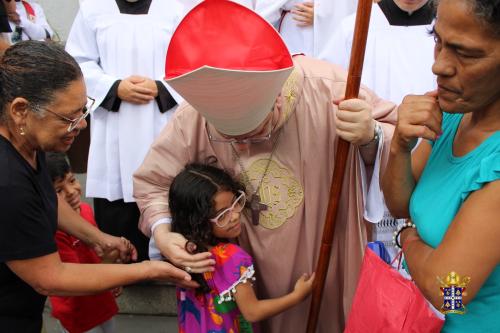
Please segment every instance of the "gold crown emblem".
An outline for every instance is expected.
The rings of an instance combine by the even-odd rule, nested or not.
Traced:
[[[444,280],[440,277],[438,277],[438,281],[439,281],[442,287],[452,287],[450,286],[465,287],[470,281],[470,277],[463,277],[456,273],[456,272],[452,271],[446,276]]]

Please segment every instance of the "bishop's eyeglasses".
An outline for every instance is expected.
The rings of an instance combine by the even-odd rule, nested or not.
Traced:
[[[261,142],[270,140],[272,133],[273,128],[272,123],[273,122],[269,122],[269,133],[264,136],[244,138],[245,139],[227,138],[222,138],[214,137],[210,131],[210,127],[207,122],[205,122],[205,126],[208,137],[210,141],[215,142],[221,143],[240,144],[244,144],[259,143]]]

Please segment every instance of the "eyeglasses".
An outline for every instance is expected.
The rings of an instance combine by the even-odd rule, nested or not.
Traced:
[[[272,133],[272,123],[273,122],[269,121],[269,132],[267,135],[258,137],[252,137],[243,139],[229,138],[217,138],[212,135],[209,128],[208,123],[209,122],[205,122],[205,125],[206,131],[208,135],[209,140],[213,142],[223,143],[238,144],[244,144],[259,143],[261,142],[270,140]]]
[[[82,120],[86,118],[89,114],[96,100],[90,97],[87,97],[87,103],[82,110],[83,114],[77,118],[73,119],[71,119],[53,111],[49,109],[45,108],[44,110],[59,117],[59,118],[64,120],[70,124],[66,132],[70,132],[74,130]]]
[[[240,213],[245,206],[246,200],[246,194],[242,191],[238,191],[240,194],[234,201],[230,207],[224,210],[215,217],[209,220],[214,223],[219,227],[223,228],[223,227],[227,226],[230,221],[233,212]]]

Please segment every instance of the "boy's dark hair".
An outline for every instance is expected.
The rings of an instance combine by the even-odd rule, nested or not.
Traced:
[[[214,236],[212,232],[212,223],[208,220],[214,217],[215,213],[214,206],[215,206],[214,197],[218,191],[229,191],[235,194],[245,190],[243,185],[235,180],[227,173],[223,170],[214,166],[206,164],[193,163],[187,165],[173,180],[169,192],[169,207],[172,218],[171,231],[182,234],[187,240],[195,243],[197,247],[196,252],[203,252],[207,251],[207,246],[214,246],[223,240]],[[205,293],[210,290],[202,276],[199,274],[193,274],[193,279],[201,285],[197,292]]]
[[[49,174],[51,178],[52,182],[62,179],[71,171],[71,167],[68,159],[66,155],[67,154],[54,152],[46,153],[46,162]]]

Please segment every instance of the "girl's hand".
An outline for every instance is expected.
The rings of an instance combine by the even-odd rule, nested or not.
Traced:
[[[314,280],[315,276],[315,273],[312,273],[311,275],[304,273],[297,281],[295,285],[293,293],[296,294],[300,301],[301,300],[302,300],[311,293]]]
[[[402,103],[398,109],[398,119],[392,143],[393,150],[409,152],[413,149],[417,142],[418,138],[430,140],[436,140],[442,133],[441,125],[442,121],[442,113],[437,98],[437,91],[427,92],[424,96],[409,95],[404,98]]]
[[[312,2],[303,2],[305,3],[295,5],[291,12],[293,15],[293,19],[297,22],[297,26],[301,26],[303,27],[313,25],[314,21],[314,3]]]

